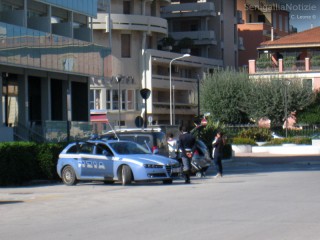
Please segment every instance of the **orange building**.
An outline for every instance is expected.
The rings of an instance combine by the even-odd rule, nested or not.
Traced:
[[[289,12],[284,10],[279,5],[275,4],[269,4],[267,0],[237,0],[237,9],[242,13],[243,24],[238,24],[238,32],[239,38],[243,38],[244,51],[239,51],[239,66],[247,66],[249,59],[255,59],[257,56],[257,47],[260,46],[260,43],[270,40],[277,39],[287,35],[291,33],[289,22]]]

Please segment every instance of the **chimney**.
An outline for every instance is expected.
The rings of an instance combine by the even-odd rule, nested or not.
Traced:
[[[271,27],[271,41],[275,40],[274,39],[274,29],[275,28]]]

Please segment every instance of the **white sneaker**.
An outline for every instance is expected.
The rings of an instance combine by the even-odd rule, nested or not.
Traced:
[[[219,173],[215,175],[214,178],[221,178],[223,176]]]

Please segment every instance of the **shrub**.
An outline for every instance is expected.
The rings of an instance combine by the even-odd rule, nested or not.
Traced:
[[[291,68],[295,65],[296,61],[296,57],[294,56],[286,56],[285,58],[284,56],[283,63],[284,68]]]
[[[257,145],[255,141],[254,140],[250,138],[236,137],[234,139],[233,137],[232,144],[235,145],[250,145],[255,146]]]
[[[40,177],[38,178],[51,180],[58,179],[58,176],[56,172],[56,166],[59,154],[63,149],[66,146],[62,143],[50,143],[46,144],[47,143],[38,145],[37,150],[37,159],[39,167],[41,171],[39,176]]]
[[[175,44],[175,39],[170,36],[166,37],[161,39],[161,43],[163,47],[172,46],[172,48]]]
[[[18,185],[36,178],[40,171],[36,158],[36,144],[27,142],[16,142],[12,143],[6,143],[0,144],[0,185]]]
[[[318,56],[313,56],[311,59],[311,66],[320,66],[320,55],[316,55]]]
[[[262,54],[256,61],[256,67],[259,68],[263,68],[261,69],[268,68],[272,67],[272,63],[267,54]]]
[[[305,145],[310,145],[312,142],[311,138],[303,137],[292,137],[288,138],[281,138],[273,139],[265,144],[263,145],[265,146],[280,145],[288,143],[298,144]]]
[[[272,133],[270,129],[265,128],[261,128],[256,127],[247,129],[242,130],[239,134],[239,137],[244,138],[249,138],[255,141],[255,142],[260,141],[267,141],[271,140]]]
[[[50,180],[57,179],[56,166],[58,155],[63,148],[65,144],[58,143],[52,144],[54,143],[49,144],[45,143],[41,144],[37,144],[32,142],[12,142],[8,143],[0,143],[0,186],[13,185],[20,185],[30,181],[39,179],[44,180]]]

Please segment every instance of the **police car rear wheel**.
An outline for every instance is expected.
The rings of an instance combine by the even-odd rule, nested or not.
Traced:
[[[131,184],[132,180],[132,173],[130,167],[126,165],[125,164],[122,168],[122,185],[127,185]]]
[[[62,175],[62,179],[64,183],[65,184],[69,186],[74,185],[77,183],[76,175],[72,167],[71,166],[67,166],[63,168]]]

